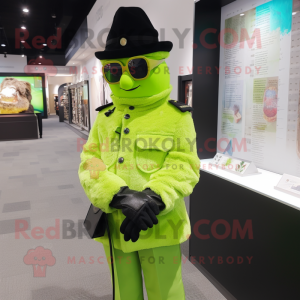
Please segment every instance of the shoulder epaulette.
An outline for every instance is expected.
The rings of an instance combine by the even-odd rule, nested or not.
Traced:
[[[176,107],[182,112],[191,111],[193,111],[193,108],[190,106],[182,102],[180,102],[176,100],[169,100],[169,104],[170,103]]]
[[[100,112],[102,110],[114,104],[112,103],[108,103],[108,104],[101,106],[96,109],[96,111]]]

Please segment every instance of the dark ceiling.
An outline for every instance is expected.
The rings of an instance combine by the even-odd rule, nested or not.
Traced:
[[[7,55],[12,54],[23,54],[27,55],[28,62],[37,58],[41,55],[45,58],[52,61],[53,65],[65,65],[65,58],[64,60],[65,51],[76,32],[89,13],[96,0],[29,0],[25,1],[8,0],[1,1],[0,20],[0,45],[5,43],[5,47],[0,46],[0,53],[3,54],[7,51]],[[40,36],[45,38],[47,45],[47,39],[57,33],[56,28],[61,28],[61,48],[51,49],[51,47],[55,47],[55,40],[51,43],[52,37],[48,41],[48,45],[39,50],[33,44],[34,37]],[[30,34],[26,40],[28,45],[20,42],[16,42],[18,36],[23,36],[23,34]],[[29,9],[28,13],[22,12],[25,7]],[[23,24],[27,30],[20,29]],[[25,49],[29,46],[32,49]],[[53,14],[57,18],[52,18]],[[38,42],[36,45],[43,44]],[[19,34],[18,29],[22,31]]]

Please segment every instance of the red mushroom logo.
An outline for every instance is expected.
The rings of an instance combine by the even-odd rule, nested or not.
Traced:
[[[46,277],[46,270],[47,266],[53,266],[56,262],[56,260],[52,253],[52,251],[48,249],[46,249],[40,246],[36,247],[38,248],[28,250],[27,254],[25,255],[23,260],[26,265],[32,265],[33,267],[33,276],[36,277]]]

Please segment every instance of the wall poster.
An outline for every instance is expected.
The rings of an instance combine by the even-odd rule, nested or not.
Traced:
[[[240,0],[223,7],[221,15],[219,104],[218,121],[218,152],[228,154],[238,158],[253,161],[257,167],[278,173],[288,173],[300,177],[300,67],[300,0],[254,0],[246,1]]]

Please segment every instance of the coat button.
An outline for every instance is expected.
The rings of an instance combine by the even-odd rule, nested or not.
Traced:
[[[130,106],[129,108],[130,110],[134,110],[134,106]]]
[[[124,131],[125,134],[128,134],[130,130],[128,129],[130,128],[125,128]]]
[[[130,117],[129,113],[128,115],[127,113],[124,117],[125,119],[129,119]]]
[[[122,157],[121,156],[118,160],[119,163],[123,163],[124,162],[124,158]]]

